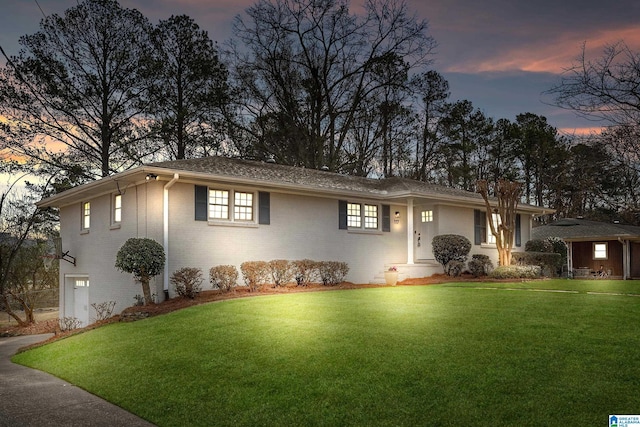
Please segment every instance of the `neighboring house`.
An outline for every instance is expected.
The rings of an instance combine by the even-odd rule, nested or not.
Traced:
[[[401,178],[373,179],[260,162],[211,157],[200,159],[171,161],[147,165],[71,189],[40,202],[39,207],[60,207],[60,228],[63,250],[77,259],[75,265],[61,261],[60,317],[76,317],[84,322],[91,321],[90,304],[116,300],[116,312],[134,304],[141,289],[130,276],[114,269],[116,252],[129,237],[153,238],[164,246],[167,258],[165,272],[152,281],[152,291],[162,300],[173,292],[169,285],[169,276],[181,267],[199,267],[207,280],[209,268],[227,263],[238,267],[245,261],[281,259],[297,260],[306,258],[321,261],[335,260],[347,262],[350,269],[347,280],[356,283],[383,282],[383,272],[391,266],[398,267],[402,278],[423,277],[442,272],[441,266],[434,261],[431,245],[432,236],[443,234],[465,235],[474,245],[471,252],[489,255],[496,263],[497,251],[490,235],[483,198],[478,194]],[[543,208],[523,204],[518,211],[516,250],[522,250],[530,237],[532,217],[546,213]]]
[[[532,230],[532,239],[544,239],[550,237],[557,237],[562,239],[568,244],[568,269],[575,277],[590,276],[602,269],[611,277],[627,279],[640,277],[640,227],[613,223],[608,223],[568,218],[544,226],[536,227]]]

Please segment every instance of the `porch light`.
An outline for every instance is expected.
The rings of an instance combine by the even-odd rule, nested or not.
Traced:
[[[400,219],[400,213],[399,211],[395,211],[394,216],[394,223],[397,224],[399,223]]]
[[[145,179],[148,181],[152,180],[156,180],[158,179],[158,175],[152,173],[148,173],[150,174],[147,174]]]

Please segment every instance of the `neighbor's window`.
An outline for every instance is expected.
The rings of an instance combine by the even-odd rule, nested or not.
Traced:
[[[113,222],[116,223],[120,223],[122,219],[122,195],[119,194],[115,194],[113,200]]]
[[[364,216],[365,214],[365,229],[378,229],[378,205],[364,205],[365,207]]]
[[[90,228],[90,202],[84,202],[82,205],[82,229],[86,230]]]
[[[225,190],[209,190],[209,217],[213,219],[229,219],[229,191]]]
[[[361,205],[356,203],[347,203],[347,226],[351,228],[360,228],[362,223],[361,222]]]
[[[253,221],[253,193],[235,192],[234,195],[234,220],[241,221]]]
[[[606,259],[608,258],[607,249],[608,251],[608,246],[606,242],[602,242],[604,243],[594,243],[593,246],[593,258],[596,259]]]
[[[431,210],[421,211],[421,222],[425,223],[428,222],[432,222],[433,220],[433,211]]]

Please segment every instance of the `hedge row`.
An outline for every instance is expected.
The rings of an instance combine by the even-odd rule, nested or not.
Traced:
[[[319,282],[326,286],[334,286],[344,281],[349,269],[347,262],[329,261],[316,261],[307,259],[290,261],[278,259],[267,262],[263,261],[249,261],[241,263],[240,270],[244,283],[252,292],[267,284],[271,284],[276,287],[283,286],[294,282],[299,286],[307,286],[312,283]],[[193,299],[202,289],[202,272],[199,268],[185,267],[173,273],[171,280],[177,295]],[[209,281],[213,288],[226,292],[233,290],[238,285],[239,273],[237,268],[232,265],[219,265],[209,269]]]

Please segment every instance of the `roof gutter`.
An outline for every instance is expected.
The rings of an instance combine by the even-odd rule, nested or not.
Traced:
[[[163,282],[165,299],[169,299],[169,189],[178,181],[180,177],[178,173],[175,173],[172,179],[164,185],[163,192],[163,244],[165,255],[164,278]]]

